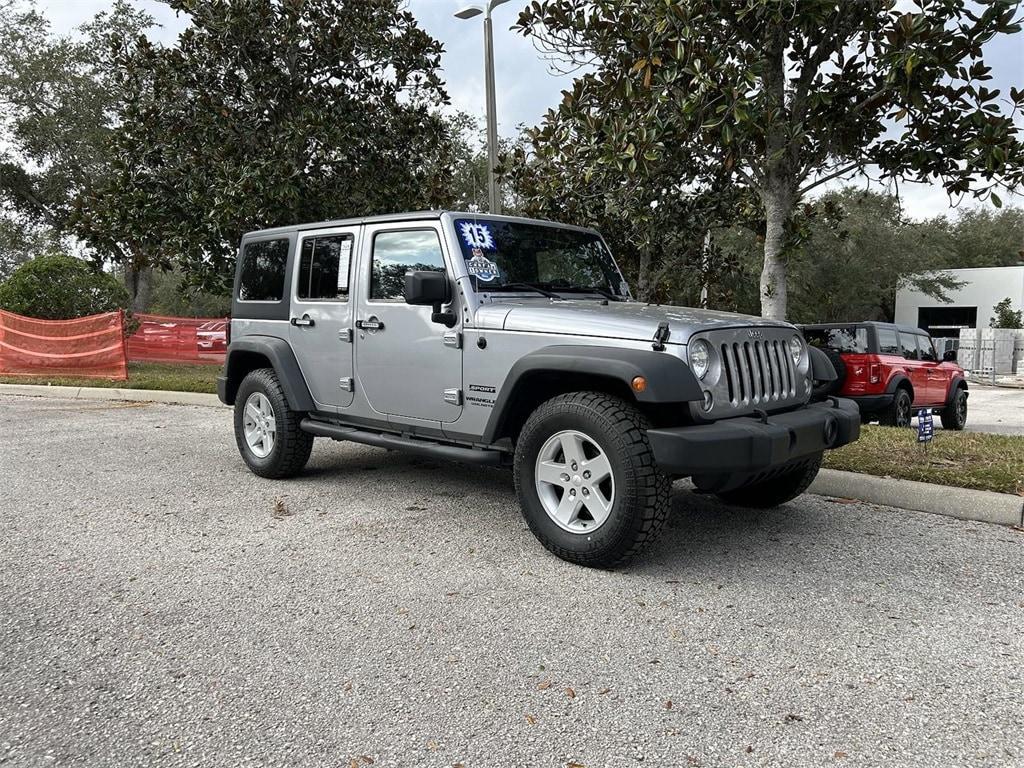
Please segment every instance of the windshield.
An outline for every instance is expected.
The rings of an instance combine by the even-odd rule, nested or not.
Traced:
[[[596,234],[550,226],[474,218],[455,220],[460,247],[475,288],[479,291],[498,292],[503,291],[530,292],[530,286],[559,293],[606,293],[616,297],[626,297],[626,285],[605,245]]]

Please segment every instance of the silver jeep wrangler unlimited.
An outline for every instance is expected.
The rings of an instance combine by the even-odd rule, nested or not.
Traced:
[[[427,212],[325,222],[248,233],[242,239],[237,265],[228,351],[218,390],[222,402],[235,405],[235,437],[244,462],[261,477],[286,478],[303,471],[317,435],[480,465],[512,465],[523,516],[538,539],[556,555],[579,564],[611,568],[627,561],[659,534],[669,510],[671,481],[690,476],[698,491],[716,494],[731,504],[770,508],[802,494],[818,471],[823,452],[858,439],[860,423],[856,404],[835,398],[812,403],[813,385],[836,376],[830,362],[787,323],[726,313],[634,302],[611,253],[597,231],[535,220],[467,213]]]

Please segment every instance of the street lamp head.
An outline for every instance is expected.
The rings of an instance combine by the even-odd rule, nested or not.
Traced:
[[[454,14],[458,19],[469,19],[482,14],[485,12],[483,8],[477,5],[471,5],[463,8]]]

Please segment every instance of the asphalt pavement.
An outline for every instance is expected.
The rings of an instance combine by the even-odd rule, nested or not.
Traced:
[[[1005,434],[1024,435],[1024,389],[981,385],[971,382],[969,387],[967,431]]]
[[[631,766],[1024,766],[1024,534],[1014,529],[807,496],[769,513],[733,509],[679,489],[665,536],[631,568],[616,572],[589,571],[555,559],[532,538],[518,513],[509,472],[445,464],[371,448],[318,441],[306,475],[276,483],[251,476],[236,453],[227,409],[0,396],[0,764],[23,766]]]

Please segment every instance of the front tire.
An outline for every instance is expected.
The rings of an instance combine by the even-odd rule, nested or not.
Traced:
[[[236,441],[240,454],[251,471],[258,476],[271,479],[290,478],[300,473],[308,461],[312,450],[314,437],[299,428],[300,415],[290,409],[276,373],[270,368],[253,370],[244,378],[237,391],[234,409],[234,428]]]
[[[893,403],[881,413],[879,420],[880,424],[886,426],[907,427],[911,425],[913,408],[911,394],[905,387],[896,388]]]
[[[964,429],[966,425],[968,409],[968,397],[967,390],[963,387],[957,387],[953,397],[949,405],[940,414],[941,422],[944,429],[951,430],[960,431]]]
[[[550,551],[562,559],[588,567],[613,568],[625,564],[656,538],[665,523],[670,506],[671,480],[657,468],[646,434],[648,422],[636,408],[621,399],[595,392],[577,392],[555,397],[539,406],[527,420],[517,442],[514,463],[515,486],[525,520],[537,539]]]
[[[716,494],[723,502],[735,506],[766,509],[778,506],[794,499],[804,493],[818,474],[823,456],[819,454],[784,473],[761,482],[754,483],[729,491]]]

